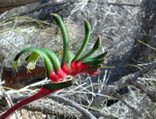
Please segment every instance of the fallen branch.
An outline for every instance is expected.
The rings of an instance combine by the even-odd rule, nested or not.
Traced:
[[[118,99],[124,104],[132,111],[135,116],[135,118],[141,118],[142,116],[140,112],[139,112],[133,107],[124,100],[120,94],[116,94],[115,98],[116,97]]]
[[[48,97],[56,101],[58,101],[70,106],[75,108],[76,109],[80,112],[82,113],[83,117],[83,118],[88,119],[96,119],[89,111],[83,108],[79,105],[73,101],[72,101],[69,99],[59,96],[56,96],[52,95]]]
[[[74,119],[81,118],[92,119],[96,119],[96,118],[93,114],[95,114],[96,116],[97,114],[95,111],[93,111],[90,112],[86,109],[82,107],[78,104],[71,100],[61,96],[52,95],[47,97],[49,98],[47,99],[42,99],[41,101],[37,101],[25,106],[24,109],[26,109],[32,111],[39,111],[43,113],[43,114],[50,115],[55,115],[62,118],[67,118]],[[10,94],[12,95],[10,95],[14,103],[23,99],[29,96],[17,96]],[[110,119],[116,119],[118,118],[111,116],[113,115],[109,115],[101,114],[100,112],[100,117],[104,117]],[[62,103],[64,104],[55,103],[58,102]],[[73,108],[66,107],[69,106]],[[92,115],[92,113],[91,112],[93,112],[93,113]],[[74,110],[75,109],[77,110]]]
[[[156,90],[152,89],[147,86],[146,86],[139,82],[131,82],[131,86],[132,85],[139,89],[147,95],[151,100],[151,101],[156,102]]]
[[[43,99],[39,101],[36,101],[30,104],[23,107],[25,109],[31,111],[38,111],[43,113],[44,114],[48,115],[52,115],[62,118],[67,119],[71,118],[69,119],[76,119],[81,117],[82,115],[76,110],[72,108],[70,108],[62,104],[60,104],[55,101],[48,98],[47,99]],[[10,95],[14,103],[15,103],[27,97],[30,97],[26,95],[24,96],[20,96]]]
[[[35,2],[39,2],[41,0],[1,0],[0,3],[0,13],[2,13],[6,11],[7,10],[20,6],[28,4]]]
[[[111,5],[118,6],[122,6],[135,7],[139,7],[141,5],[136,4],[124,3],[117,3],[109,2],[106,4]]]
[[[115,82],[110,85],[108,85],[104,86],[103,90],[101,91],[103,95],[106,95],[116,97],[119,91],[120,90],[127,87],[127,86],[131,86],[130,85],[135,87],[141,90],[145,93],[146,93],[149,98],[154,102],[156,102],[156,90],[154,90],[138,82],[139,81],[138,78],[142,76],[146,73],[151,72],[152,69],[156,68],[156,62],[154,62],[150,64],[145,67],[144,69],[132,74],[130,74],[121,78],[121,79]],[[97,96],[93,102],[91,106],[99,106],[104,99],[106,99],[105,97]]]
[[[26,109],[33,111],[40,111],[45,114],[58,115],[56,116],[67,118],[75,119],[76,117],[80,117],[80,114],[72,109],[70,109],[66,106],[56,103],[57,102],[58,101],[65,104],[66,105],[73,107],[79,111],[80,112],[81,112],[83,118],[86,117],[84,118],[91,119],[96,119],[90,112],[83,108],[79,105],[73,101],[72,101],[69,99],[64,98],[64,97],[53,95],[52,95],[47,98],[49,99],[44,99],[39,102],[34,102],[24,107]],[[28,96],[17,96],[11,95],[12,100],[15,102],[16,102],[23,99],[27,97],[30,97]],[[51,101],[54,100],[56,101],[56,102]],[[52,100],[50,100],[51,98]]]
[[[2,0],[4,1],[1,0],[0,3],[0,9],[3,8],[10,8],[24,5],[29,4],[34,2],[38,2],[41,0]]]
[[[63,1],[59,2],[54,2],[50,1],[50,2],[42,4],[33,9],[29,11],[25,11],[25,12],[19,14],[19,16],[21,16],[33,13],[34,12],[41,10],[40,9],[52,6],[53,7],[54,6],[58,6],[65,5],[69,2],[61,2]]]

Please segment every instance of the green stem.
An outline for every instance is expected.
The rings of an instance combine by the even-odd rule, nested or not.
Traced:
[[[64,65],[67,57],[68,47],[68,35],[64,24],[60,16],[56,14],[51,14],[54,18],[56,22],[60,28],[62,34],[63,40],[63,56],[61,66],[63,66],[63,63]]]
[[[75,57],[74,60],[75,61],[77,61],[80,57],[86,48],[87,45],[89,40],[90,40],[91,31],[91,27],[88,21],[86,20],[84,20],[85,26],[85,37],[82,45]]]

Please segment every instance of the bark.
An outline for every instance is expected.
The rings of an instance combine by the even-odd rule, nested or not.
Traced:
[[[20,67],[18,68],[18,72],[14,71],[16,70],[11,68],[5,67],[3,68],[2,79],[3,80],[5,80],[5,82],[4,86],[17,89],[25,87],[25,86],[30,84],[33,83],[34,83],[40,80],[40,79],[44,79],[46,77],[45,73],[46,75],[44,67],[40,66],[37,66],[35,69],[30,72],[28,72],[26,68],[22,67]]]
[[[7,10],[20,6],[28,4],[35,2],[39,2],[41,0],[0,0],[0,13],[2,13]]]

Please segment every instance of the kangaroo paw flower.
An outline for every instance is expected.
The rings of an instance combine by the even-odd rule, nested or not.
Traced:
[[[76,55],[69,49],[68,48],[68,35],[64,24],[60,16],[56,14],[51,14],[54,18],[61,31],[63,40],[63,54],[62,61],[60,61],[56,54],[53,51],[46,48],[35,48],[33,47],[27,48],[23,50],[16,55],[14,59],[15,63],[14,67],[17,68],[19,58],[24,54],[28,52],[32,52],[31,53],[26,59],[26,60],[28,64],[27,66],[28,70],[30,70],[34,69],[37,61],[38,61],[39,57],[41,57],[45,65],[46,72],[47,76],[52,82],[53,83],[43,85],[38,93],[35,94],[19,102],[12,107],[7,111],[1,115],[0,114],[0,119],[5,119],[14,112],[24,106],[34,101],[47,96],[59,90],[70,86],[73,85],[74,79],[73,77],[77,76],[79,74],[85,73],[91,75],[96,75],[100,73],[100,67],[105,63],[107,54],[108,54],[108,51],[105,52],[99,55],[92,57],[91,57],[101,45],[101,36],[98,36],[98,38],[92,49],[85,55],[82,56],[82,55],[86,49],[88,43],[90,39],[91,33],[91,26],[87,20],[84,20],[85,32],[85,36],[82,45],[76,54]]]

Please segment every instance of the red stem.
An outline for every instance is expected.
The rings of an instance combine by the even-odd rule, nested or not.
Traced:
[[[0,119],[6,119],[8,117],[18,109],[30,103],[31,102],[36,100],[47,96],[52,93],[55,93],[49,90],[44,91],[46,90],[42,88],[38,93],[33,95],[30,97],[24,99],[18,103],[16,104],[4,113],[1,115],[0,114]]]
[[[70,72],[70,69],[67,64],[63,66],[63,71],[62,69],[58,69],[56,73],[55,72],[51,72],[49,75],[50,79],[54,82],[59,82],[61,78],[62,79],[64,79],[66,76],[67,75],[77,76],[75,75],[82,73],[87,73],[91,75],[93,75],[99,73],[99,71],[97,70],[95,71],[90,68],[88,64],[84,64],[81,62],[72,62],[71,64],[72,72]],[[38,93],[33,95],[30,97],[26,98],[18,103],[12,107],[7,111],[0,116],[0,119],[5,119],[13,113],[18,109],[30,103],[31,102],[44,97],[48,96],[50,94],[54,93],[59,90],[51,91],[50,90],[43,88],[42,87]]]

